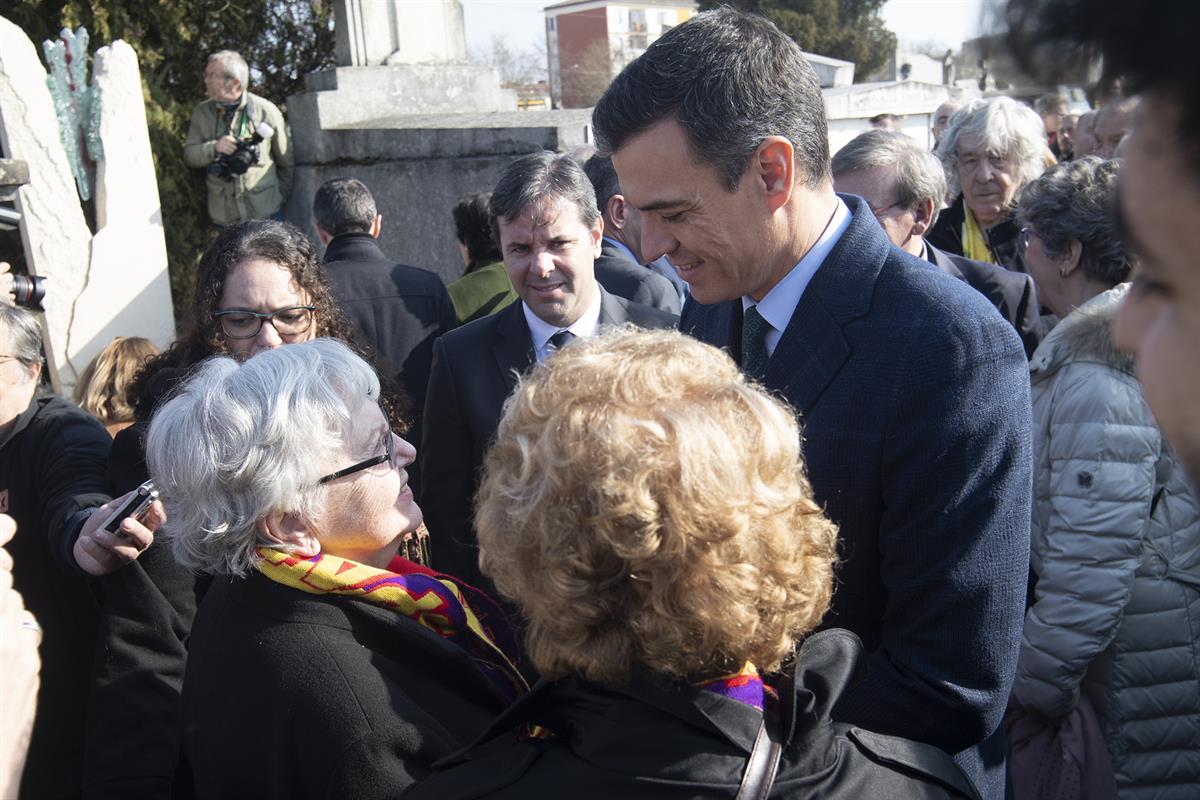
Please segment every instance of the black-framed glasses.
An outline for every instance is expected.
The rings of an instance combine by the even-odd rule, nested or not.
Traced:
[[[394,433],[389,429],[384,438],[384,453],[367,459],[322,477],[317,481],[318,485],[322,485],[337,479],[372,467],[387,462],[394,469],[396,465],[394,446]]]
[[[281,337],[296,336],[304,333],[311,327],[315,306],[307,305],[282,308],[268,313],[263,313],[240,309],[220,311],[214,315],[217,319],[225,336],[232,339],[249,339],[258,336],[264,322],[269,321]]]

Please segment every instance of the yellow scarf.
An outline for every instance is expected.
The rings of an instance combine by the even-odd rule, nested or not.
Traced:
[[[972,212],[964,205],[965,216],[962,231],[963,255],[969,259],[989,263],[997,263],[991,251],[984,233],[978,224]]]

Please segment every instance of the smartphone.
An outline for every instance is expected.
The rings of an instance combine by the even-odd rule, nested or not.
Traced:
[[[139,520],[160,495],[152,480],[148,480],[139,486],[137,490],[130,496],[129,500],[114,510],[103,524],[102,529],[110,533],[116,534],[120,532],[121,523],[127,518],[132,517]]]

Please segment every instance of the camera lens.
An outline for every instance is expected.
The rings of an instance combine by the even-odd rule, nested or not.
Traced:
[[[16,305],[34,309],[41,310],[41,303],[45,296],[46,290],[44,277],[37,276],[15,275],[13,278],[12,291]]]

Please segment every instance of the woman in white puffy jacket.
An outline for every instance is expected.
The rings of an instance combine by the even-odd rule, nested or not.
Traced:
[[[1114,348],[1110,323],[1123,294],[1147,289],[1125,283],[1131,268],[1113,217],[1119,163],[1092,158],[1057,165],[1024,189],[1020,202],[1025,263],[1035,279],[1041,303],[1062,319],[1039,346],[1031,361],[1036,469],[1030,544],[1036,597],[1027,614],[1013,695],[1021,707],[1053,719],[1068,714],[1084,692],[1100,715],[1120,797],[1200,798],[1200,522],[1196,495],[1141,397],[1131,357]]]

